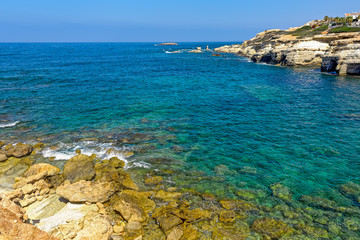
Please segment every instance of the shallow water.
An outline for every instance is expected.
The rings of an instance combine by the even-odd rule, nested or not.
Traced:
[[[135,155],[127,158],[129,167],[136,166],[140,171],[161,170],[174,173],[166,176],[170,185],[173,181],[184,187],[235,198],[239,189],[256,189],[270,195],[270,185],[279,182],[290,189],[294,196],[294,201],[303,194],[324,197],[346,206],[358,204],[339,190],[340,185],[350,181],[359,183],[360,157],[360,78],[325,75],[308,68],[286,68],[253,63],[243,58],[228,54],[218,57],[211,56],[212,52],[189,53],[185,50],[208,45],[213,49],[226,43],[183,43],[178,46],[156,46],[152,43],[1,43],[0,51],[0,137],[9,141],[19,140],[30,141],[36,139],[58,147],[52,150],[48,148],[43,154],[59,159],[68,158],[79,148],[108,158],[103,149],[112,148],[120,151],[135,150]],[[180,53],[168,54],[164,51],[184,50]],[[97,138],[84,141],[78,141],[84,138]]]

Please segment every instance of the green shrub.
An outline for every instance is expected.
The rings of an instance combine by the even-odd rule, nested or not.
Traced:
[[[324,24],[319,27],[315,29],[314,30],[314,31],[321,32],[322,32],[328,29],[328,25],[326,24]]]
[[[344,27],[339,27],[331,29],[329,32],[332,33],[336,33],[351,32],[360,32],[360,27],[352,27],[342,26]]]

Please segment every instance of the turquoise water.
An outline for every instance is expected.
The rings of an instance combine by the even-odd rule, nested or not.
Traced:
[[[9,141],[31,141],[36,139],[59,148],[51,152],[48,148],[47,156],[56,156],[60,160],[65,159],[76,148],[92,149],[106,156],[101,147],[115,147],[134,151],[135,155],[128,158],[128,166],[148,171],[161,170],[170,185],[174,181],[183,187],[235,198],[239,189],[257,189],[271,196],[270,185],[279,182],[290,189],[294,196],[294,201],[303,194],[319,196],[333,200],[342,205],[356,205],[357,203],[340,191],[339,186],[349,181],[358,182],[360,166],[360,78],[325,75],[310,68],[288,68],[257,64],[231,54],[216,57],[210,52],[195,54],[186,51],[198,46],[215,48],[226,43],[183,43],[178,46],[156,46],[152,43],[1,43],[0,51],[0,137]],[[179,49],[183,52],[170,54],[165,52]],[[97,138],[84,141],[79,141],[83,138]]]

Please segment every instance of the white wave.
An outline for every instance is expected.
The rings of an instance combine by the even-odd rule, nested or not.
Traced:
[[[20,121],[15,121],[15,122],[4,124],[0,124],[0,128],[12,127],[18,124]]]
[[[50,148],[42,150],[42,152],[43,156],[47,158],[54,157],[55,160],[66,160],[71,158],[75,156],[76,155],[74,151],[74,153],[63,152],[55,150],[49,149]]]
[[[148,163],[144,162],[132,162],[132,167],[137,167],[146,168],[148,169],[152,166]]]
[[[47,158],[53,157],[56,160],[68,160],[76,155],[75,150],[81,150],[81,153],[89,156],[95,154],[100,160],[109,159],[113,157],[117,157],[125,162],[127,166],[128,161],[126,153],[132,149],[124,147],[120,148],[115,146],[111,143],[100,143],[96,141],[83,141],[78,143],[68,144],[60,143],[57,148],[47,148],[42,151],[43,156]]]
[[[178,51],[165,51],[165,53],[170,54],[178,53],[182,53],[182,51],[180,50],[176,50]]]

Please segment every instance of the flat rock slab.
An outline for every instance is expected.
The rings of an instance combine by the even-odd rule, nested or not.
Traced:
[[[26,212],[28,215],[29,219],[34,220],[38,220],[50,217],[54,215],[67,205],[65,202],[61,201],[61,196],[59,195],[51,195],[51,196],[42,200],[43,201],[36,202],[25,208]]]
[[[50,232],[53,229],[59,225],[65,224],[70,221],[74,220],[78,220],[83,218],[88,214],[91,212],[97,212],[99,208],[95,205],[75,204],[71,203],[67,203],[62,209],[55,214],[51,216],[46,218],[40,219],[39,223],[35,225],[40,229],[46,232]]]
[[[93,182],[81,180],[81,181],[71,184],[66,181],[64,185],[60,186],[56,189],[56,193],[60,195],[71,202],[75,203],[84,202],[89,202],[93,203],[100,202],[102,203],[109,200],[109,199],[115,192],[115,187],[113,183],[107,182]]]

